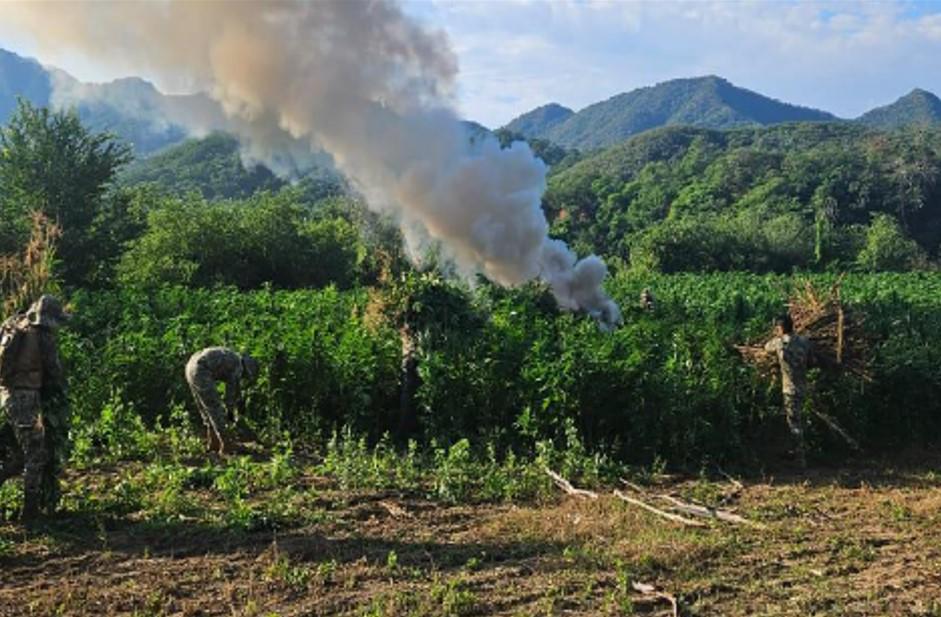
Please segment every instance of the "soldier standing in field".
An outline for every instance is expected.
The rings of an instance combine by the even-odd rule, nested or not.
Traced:
[[[221,454],[231,451],[236,441],[227,424],[227,419],[235,420],[238,415],[237,411],[242,408],[241,381],[252,382],[257,376],[259,368],[257,362],[253,358],[223,347],[210,347],[192,355],[186,366],[185,374],[203,420],[206,426],[206,440],[208,450]],[[225,383],[225,394],[224,405],[217,388],[218,382]]]
[[[67,386],[57,348],[56,330],[71,317],[54,296],[44,295],[30,307],[25,315],[18,315],[5,322],[0,340],[0,407],[12,427],[18,447],[8,449],[9,459],[3,464],[1,482],[22,472],[24,480],[24,503],[22,517],[24,521],[33,520],[44,510],[49,514],[54,513],[59,494],[58,484],[59,459],[64,448],[67,417],[66,394]]]
[[[776,354],[780,365],[782,389],[786,419],[795,444],[797,460],[802,467],[806,467],[806,455],[801,415],[806,391],[806,372],[811,350],[811,343],[807,338],[794,333],[792,320],[789,314],[784,314],[775,320],[775,336],[765,344],[765,350]]]

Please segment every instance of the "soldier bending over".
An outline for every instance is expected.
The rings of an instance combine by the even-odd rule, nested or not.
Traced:
[[[186,366],[186,378],[196,401],[199,411],[206,426],[206,440],[208,450],[221,454],[231,451],[235,440],[234,436],[227,426],[227,417],[234,421],[242,404],[240,382],[244,380],[250,383],[258,376],[258,363],[248,355],[243,355],[224,347],[210,347],[192,355]],[[218,382],[225,383],[225,395],[224,406],[217,389]]]

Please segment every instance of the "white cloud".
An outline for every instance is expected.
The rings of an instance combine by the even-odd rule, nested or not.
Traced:
[[[790,102],[821,108],[851,118],[874,106],[888,103],[918,86],[941,94],[941,2],[805,1],[704,0],[691,2],[606,0],[403,0],[406,11],[433,28],[445,30],[460,61],[459,104],[464,115],[492,127],[502,125],[514,116],[552,100],[577,109],[621,92],[673,78],[712,74],[722,75],[736,84]],[[117,68],[98,66],[72,53],[38,59],[65,69],[82,79],[101,80],[124,76]],[[35,48],[21,33],[10,31],[0,23],[0,47],[35,56]],[[160,83],[180,91],[181,85]]]
[[[873,106],[888,103],[917,86],[941,93],[941,2],[768,2],[746,1],[641,2],[586,0],[522,1],[496,0],[441,1],[429,4],[417,0],[404,5],[428,23],[447,31],[461,60],[460,103],[465,115],[494,127],[531,108],[552,100],[577,108],[630,89],[677,77],[718,74],[741,86],[790,102],[822,108],[845,117],[855,117]]]

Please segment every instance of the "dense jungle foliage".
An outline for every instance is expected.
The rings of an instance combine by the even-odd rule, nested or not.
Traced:
[[[580,249],[622,259],[635,267],[662,272],[736,270],[787,272],[794,270],[903,270],[926,267],[928,260],[937,258],[941,237],[941,129],[921,128],[889,133],[843,124],[793,124],[767,128],[718,131],[680,127],[651,131],[565,168],[551,177],[544,204],[556,233]]]
[[[551,178],[544,205],[559,234],[610,259],[614,275],[608,288],[625,309],[625,326],[607,335],[585,316],[559,312],[547,290],[539,285],[504,291],[482,281],[472,289],[407,265],[394,224],[372,214],[352,195],[315,196],[301,184],[229,199],[225,187],[179,194],[157,184],[132,185],[117,180],[130,155],[108,136],[89,132],[70,113],[52,113],[23,104],[0,137],[0,199],[3,253],[16,252],[25,240],[29,211],[41,210],[63,226],[57,270],[77,316],[61,343],[70,373],[72,411],[84,447],[121,448],[123,427],[160,427],[179,420],[192,405],[182,374],[187,356],[206,345],[226,345],[256,355],[263,367],[261,379],[249,390],[246,423],[268,441],[290,436],[322,443],[338,430],[379,440],[386,432],[400,442],[489,444],[494,452],[532,454],[541,442],[572,443],[573,433],[589,447],[631,462],[665,461],[686,465],[760,457],[781,420],[780,389],[742,362],[731,346],[763,335],[800,276],[762,273],[847,267],[856,270],[922,269],[910,273],[852,274],[843,282],[844,300],[863,313],[872,339],[872,384],[813,371],[810,405],[831,415],[869,449],[930,443],[939,437],[941,275],[931,272],[941,234],[941,194],[936,184],[941,143],[937,132],[883,133],[837,125],[799,125],[724,133],[684,128],[655,131],[573,164],[570,152]],[[402,423],[403,338],[413,338],[418,356],[414,422]],[[844,454],[844,441],[812,421],[810,437],[818,455]],[[650,287],[658,300],[655,312],[634,307],[641,288]],[[668,274],[681,270],[747,270],[754,272]],[[806,274],[823,286],[833,282],[834,273]],[[233,169],[233,183],[257,172]]]

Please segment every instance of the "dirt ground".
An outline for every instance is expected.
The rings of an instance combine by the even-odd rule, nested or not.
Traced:
[[[633,583],[646,583],[677,599],[678,615],[941,615],[941,473],[923,467],[914,469],[859,465],[741,481],[665,478],[644,487],[647,497],[668,492],[689,500],[718,503],[760,525],[750,526],[711,521],[701,529],[667,521],[600,489],[597,500],[563,496],[539,504],[446,506],[427,500],[374,492],[344,493],[318,478],[299,478],[319,516],[295,527],[241,531],[185,519],[157,524],[128,517],[99,517],[68,513],[44,527],[28,531],[12,523],[0,525],[0,615],[274,616],[327,615],[672,615],[670,601],[634,590]]]

